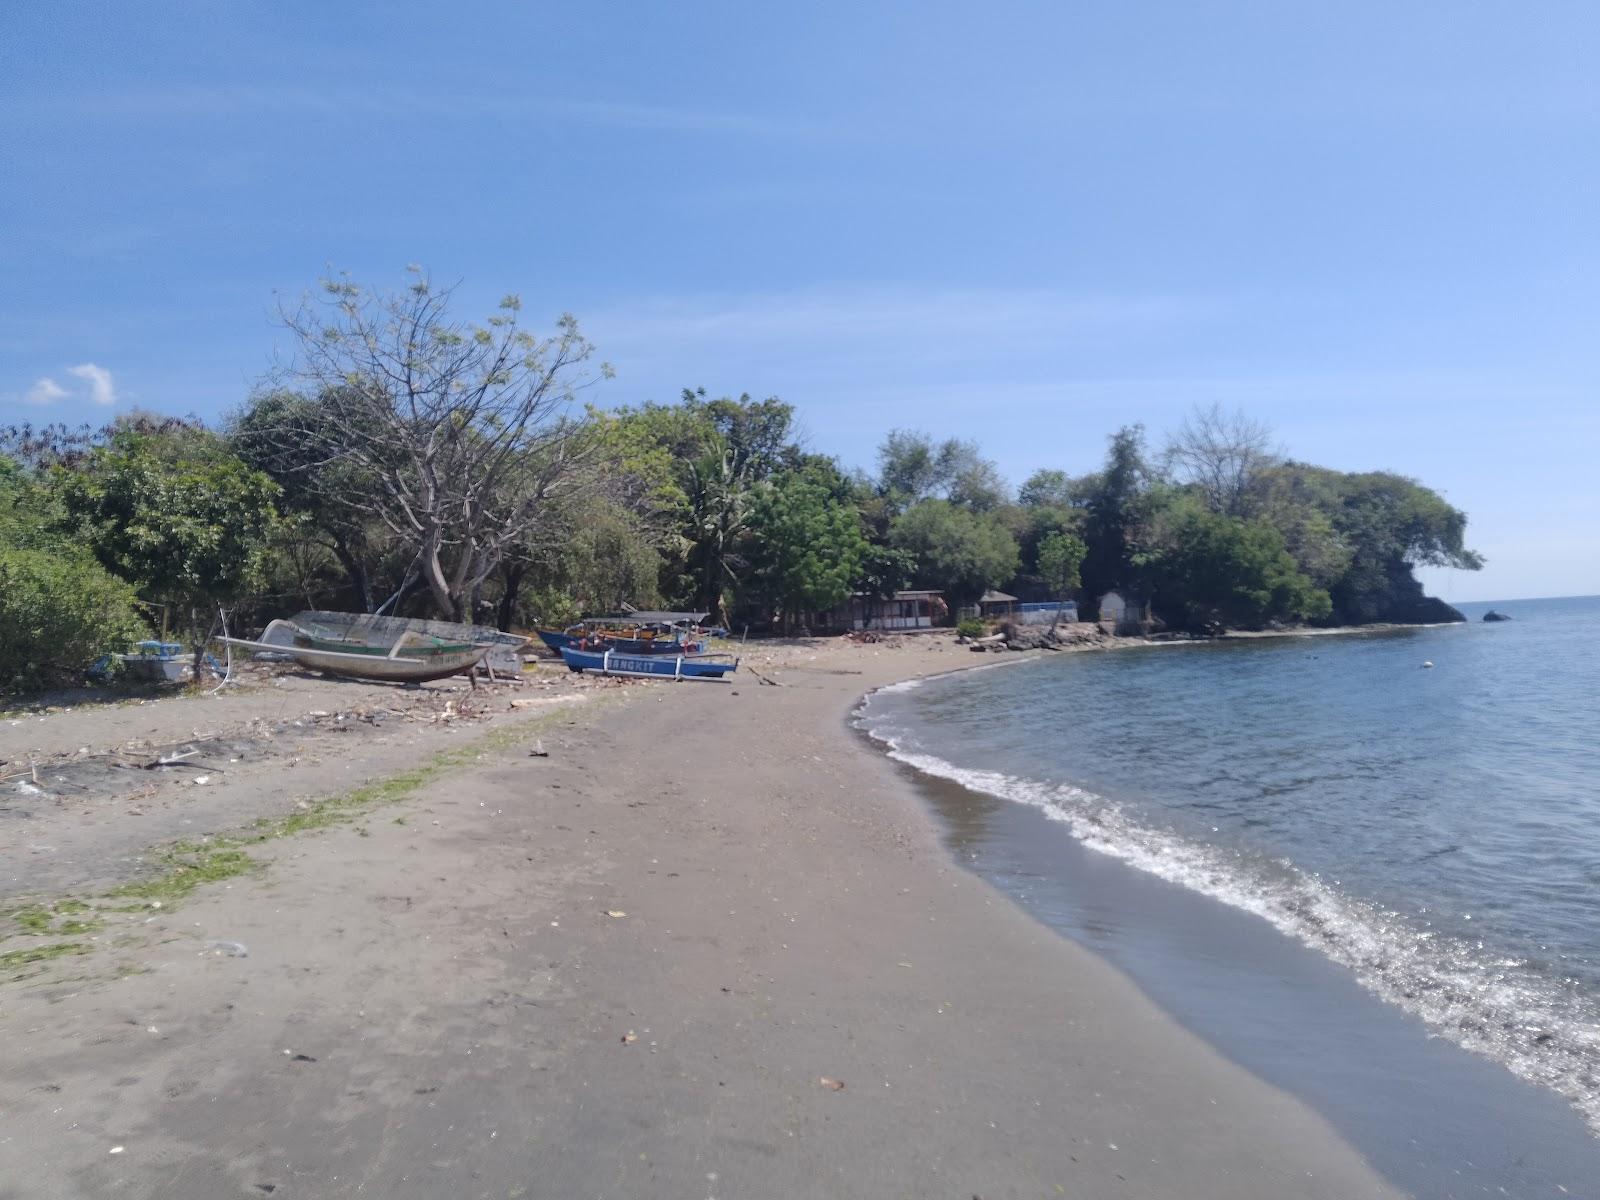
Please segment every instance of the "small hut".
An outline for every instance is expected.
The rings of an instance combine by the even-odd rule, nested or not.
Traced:
[[[1102,625],[1109,625],[1115,633],[1138,632],[1145,617],[1145,602],[1132,592],[1112,590],[1104,594],[1099,601],[1099,620]]]
[[[1019,601],[1017,597],[992,589],[985,592],[979,599],[979,613],[985,619],[1001,618],[1013,615],[1017,612]]]

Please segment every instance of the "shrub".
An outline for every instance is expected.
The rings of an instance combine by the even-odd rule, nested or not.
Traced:
[[[83,557],[31,549],[0,548],[0,692],[26,691],[77,678],[92,661],[108,651],[121,650],[146,632],[134,606],[134,589]]]
[[[986,627],[983,621],[977,618],[963,618],[956,624],[956,630],[959,636],[971,640],[985,636]]]

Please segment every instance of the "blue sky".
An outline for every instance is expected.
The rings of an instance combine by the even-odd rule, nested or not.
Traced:
[[[1142,420],[1158,439],[1191,405],[1219,400],[1270,422],[1293,455],[1344,469],[1393,468],[1420,477],[1470,513],[1472,542],[1491,559],[1482,574],[1430,573],[1429,584],[1454,600],[1600,592],[1600,75],[1600,8],[1589,3],[1041,4],[310,4],[56,4],[13,7],[0,54],[0,418],[98,420],[130,404],[215,417],[241,401],[281,340],[270,311],[334,267],[385,284],[420,262],[482,313],[505,291],[521,292],[529,318],[571,310],[618,372],[601,401],[671,400],[683,385],[783,397],[799,406],[812,447],[867,466],[884,431],[897,425],[977,438],[1015,482],[1040,466],[1091,469],[1114,426]]]

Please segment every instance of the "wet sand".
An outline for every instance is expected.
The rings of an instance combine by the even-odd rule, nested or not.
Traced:
[[[1171,1020],[1105,961],[1051,932],[952,862],[933,820],[907,779],[848,730],[847,715],[865,689],[914,674],[969,665],[972,657],[939,638],[893,647],[826,643],[777,656],[761,669],[782,682],[632,687],[625,703],[591,705],[540,731],[548,759],[514,745],[359,823],[269,844],[265,872],[203,889],[179,907],[141,915],[116,947],[1,988],[0,1197],[158,1196],[611,1197],[1365,1197],[1398,1195],[1308,1107],[1235,1066]]]

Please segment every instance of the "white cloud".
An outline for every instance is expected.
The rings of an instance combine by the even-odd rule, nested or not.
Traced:
[[[87,363],[68,368],[67,373],[88,383],[90,398],[97,404],[108,406],[113,405],[117,398],[110,371],[92,363]]]
[[[48,405],[69,395],[68,391],[49,377],[41,377],[26,391],[24,398],[27,403],[37,405]]]
[[[65,374],[78,382],[77,386],[61,384],[51,376],[42,376],[21,394],[22,403],[38,406],[50,406],[62,401],[75,401],[88,400],[97,405],[109,407],[117,404],[118,396],[112,374],[109,370],[93,363],[84,363],[66,368]]]

